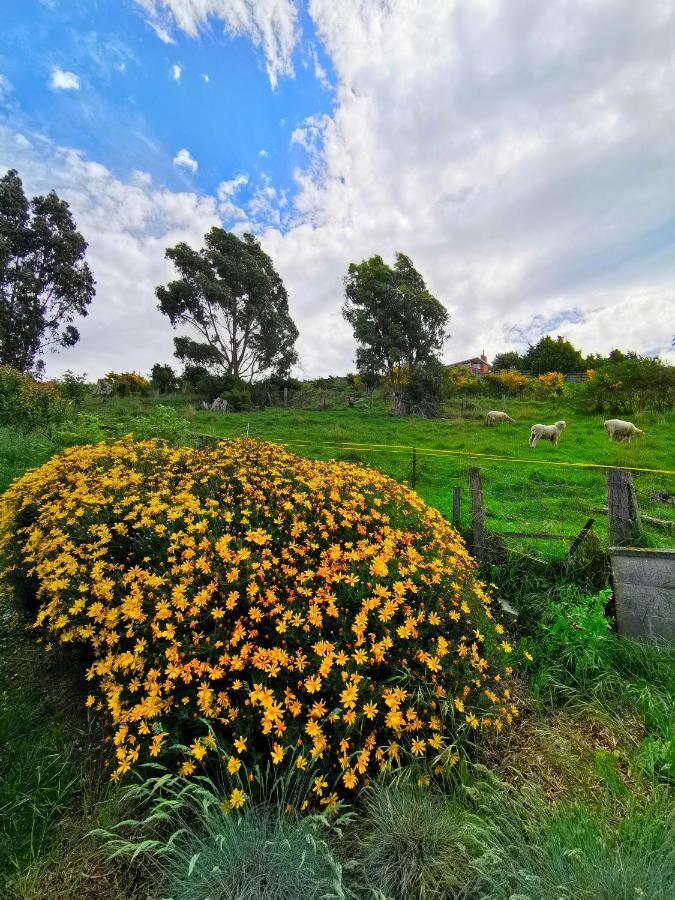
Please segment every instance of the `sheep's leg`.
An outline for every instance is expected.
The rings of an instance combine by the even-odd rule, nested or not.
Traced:
[[[535,447],[538,439],[538,436],[535,434],[531,434],[529,442],[530,447]]]

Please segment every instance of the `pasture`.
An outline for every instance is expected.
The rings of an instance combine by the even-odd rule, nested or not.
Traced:
[[[488,528],[496,532],[543,532],[572,538],[592,515],[595,530],[605,544],[607,539],[607,517],[592,511],[606,504],[606,468],[610,466],[671,471],[675,468],[675,426],[672,415],[649,412],[633,418],[646,435],[628,442],[610,442],[603,428],[604,415],[583,413],[570,404],[511,400],[505,407],[517,421],[487,428],[484,415],[496,401],[482,398],[468,405],[460,400],[446,404],[444,418],[392,417],[381,398],[349,409],[339,402],[326,410],[275,407],[258,411],[226,413],[196,411],[193,404],[174,397],[170,401],[182,415],[189,416],[194,433],[221,438],[248,436],[281,443],[298,454],[320,459],[344,459],[375,467],[397,480],[412,482],[412,446],[417,449],[416,490],[425,500],[449,518],[452,511],[452,486],[463,487],[462,528],[469,529],[468,468],[477,465],[482,470]],[[675,475],[635,471],[634,480],[642,512],[657,518],[675,521],[675,507],[655,498],[659,491],[675,494]],[[88,405],[117,431],[134,428],[134,419],[143,416],[151,402],[140,397]],[[562,417],[568,424],[556,448],[546,441],[531,449],[528,444],[530,426],[536,422],[551,423]],[[562,551],[560,541],[507,539],[513,548],[533,547],[549,559]],[[670,533],[646,524],[644,542],[651,546],[669,546]]]

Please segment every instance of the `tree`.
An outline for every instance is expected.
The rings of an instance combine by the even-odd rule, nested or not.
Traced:
[[[544,374],[551,372],[567,373],[581,370],[585,368],[585,362],[580,351],[575,348],[571,343],[558,335],[554,341],[550,336],[546,335],[541,338],[537,344],[529,346],[528,350],[524,357],[525,370],[534,375]]]
[[[174,393],[179,390],[179,379],[171,366],[157,363],[151,369],[151,385],[162,394],[169,393]]]
[[[405,254],[397,252],[394,266],[390,267],[377,255],[358,264],[350,264],[345,281],[345,302],[342,315],[352,325],[357,343],[357,366],[366,368],[370,376],[375,372],[386,374],[391,384],[398,381],[397,373],[403,365],[411,378],[417,365],[436,358],[446,338],[446,329],[449,317],[445,308],[428,290],[422,277]]]
[[[524,368],[524,359],[517,351],[506,351],[495,355],[492,366],[492,371],[495,372],[513,370],[511,369],[520,370]]]
[[[46,196],[38,196],[28,203],[19,174],[12,168],[0,181],[0,363],[8,364],[24,372],[35,368],[40,369],[45,365],[39,358],[46,349],[73,346],[79,339],[79,331],[71,324],[76,316],[85,316],[95,292],[93,276],[84,259],[87,243],[77,230],[68,205],[52,191]]]
[[[190,327],[199,339],[183,336],[175,338],[175,354],[182,362],[222,374],[251,380],[262,373],[286,375],[298,358],[294,347],[299,333],[289,313],[287,292],[270,259],[253,235],[245,234],[242,239],[215,226],[205,236],[205,247],[197,252],[183,242],[166,250],[166,257],[172,260],[180,276],[178,280],[156,289],[160,311],[168,316],[173,327],[184,326]]]

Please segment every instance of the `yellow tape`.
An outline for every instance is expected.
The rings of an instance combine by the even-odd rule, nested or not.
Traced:
[[[418,455],[447,455],[540,466],[552,466],[594,469],[605,469],[620,468],[630,471],[666,475],[675,475],[675,471],[640,467],[554,460],[531,459],[502,456],[469,451],[415,447],[408,445],[370,444],[342,444],[329,442],[309,441],[287,441],[268,437],[250,436],[285,446],[330,447],[340,450],[411,453],[414,448]],[[233,437],[194,432],[192,436],[205,437],[217,440],[231,440]]]

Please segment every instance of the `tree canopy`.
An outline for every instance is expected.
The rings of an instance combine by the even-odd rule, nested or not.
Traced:
[[[374,370],[388,375],[391,381],[395,381],[395,371],[403,365],[411,375],[419,364],[434,359],[443,347],[449,317],[444,305],[429,292],[423,278],[406,255],[398,252],[393,267],[387,265],[378,254],[357,264],[350,264],[345,281],[345,303],[343,307],[344,318],[352,325],[357,343],[357,367],[363,367],[370,375]]]
[[[68,205],[53,192],[27,200],[19,174],[12,168],[0,181],[0,362],[25,372],[44,365],[39,358],[46,349],[73,346],[79,339],[79,332],[72,323],[76,316],[84,316],[95,293],[93,276],[84,258],[88,243],[77,230]]]
[[[580,351],[575,348],[571,343],[559,335],[554,339],[547,335],[541,338],[535,345],[530,345],[524,357],[524,369],[534,375],[538,375],[553,372],[567,373],[581,370],[585,368],[585,361]]]
[[[173,327],[187,326],[195,336],[186,335],[174,338],[176,356],[187,364],[199,366],[218,373],[251,380],[262,373],[286,375],[297,360],[295,348],[298,332],[289,312],[287,292],[270,258],[253,235],[247,233],[242,238],[215,226],[205,236],[205,246],[197,252],[184,242],[166,250],[166,257],[173,261],[180,278],[156,289],[160,311],[167,315]]]
[[[516,351],[506,351],[495,355],[492,365],[492,372],[507,371],[512,369],[519,370],[524,369],[524,358]]]

